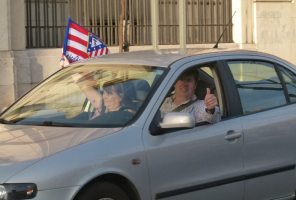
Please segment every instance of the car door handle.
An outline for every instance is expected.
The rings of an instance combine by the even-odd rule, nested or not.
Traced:
[[[231,140],[239,138],[243,135],[241,134],[243,133],[239,132],[236,133],[234,131],[229,131],[227,134],[229,135],[225,136],[226,141],[227,140]],[[233,132],[235,133],[231,133]]]

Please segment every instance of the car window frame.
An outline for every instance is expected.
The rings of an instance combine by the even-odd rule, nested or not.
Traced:
[[[277,69],[280,77],[280,79],[283,85],[285,93],[287,100],[288,103],[286,104],[293,105],[291,104],[296,104],[296,100],[295,102],[291,102],[291,100],[289,96],[289,92],[287,87],[286,84],[285,80],[282,73],[281,72],[279,68],[279,66],[285,68],[289,71],[290,71],[295,74],[296,74],[296,72],[294,72],[286,67],[280,64],[276,63],[275,64]]]
[[[276,62],[267,59],[249,58],[236,58],[232,59],[226,59],[222,60],[222,61],[226,68],[225,69],[229,78],[230,83],[231,81],[232,86],[233,87],[231,87],[234,94],[235,95],[236,107],[238,113],[238,117],[246,116],[271,110],[279,108],[290,105],[290,100],[288,96],[287,88],[284,82],[284,79],[278,67]],[[230,61],[248,61],[263,62],[268,63],[273,65],[276,73],[280,81],[283,88],[284,93],[286,100],[286,104],[281,105],[272,107],[258,111],[245,114],[243,113],[243,109],[240,96],[238,90],[233,76],[228,64],[228,62],[232,62]]]
[[[229,73],[231,73],[229,67],[224,65],[226,64],[222,61],[224,60],[218,60],[217,63],[217,76],[219,76],[220,83],[224,99],[224,104],[227,114],[228,117],[222,119],[225,120],[226,120],[234,118],[238,116],[238,109],[241,106],[239,101],[237,101],[237,98],[238,92],[236,93],[235,89],[231,81],[231,79],[229,79]]]
[[[151,135],[153,135],[150,130],[151,130],[151,126],[156,125],[152,123],[155,123],[154,119],[156,118],[157,114],[159,111],[161,106],[165,100],[183,72],[192,68],[200,68],[207,64],[212,65],[211,70],[215,70],[217,78],[213,76],[213,80],[215,78],[219,79],[217,81],[219,85],[220,86],[216,86],[216,82],[214,80],[214,83],[216,87],[220,87],[222,100],[225,112],[226,110],[227,116],[223,118],[221,118],[221,121],[224,121],[232,119],[237,117],[236,109],[234,107],[230,106],[233,101],[231,101],[232,97],[232,92],[230,89],[231,85],[229,83],[225,84],[224,83],[223,81],[227,81],[229,77],[225,75],[227,74],[222,72],[223,71],[225,67],[220,58],[216,58],[218,59],[202,62],[198,62],[199,60],[195,60],[185,63],[177,69],[175,71],[173,75],[172,74],[172,78],[176,72],[177,74],[178,72],[184,65],[192,63],[191,66],[187,67],[187,68],[182,70],[174,81],[172,85],[170,87],[165,96],[161,101],[161,103],[154,114],[151,121],[150,122],[148,128]],[[186,129],[187,128],[182,128],[162,129],[158,128],[159,132],[161,130],[163,135],[164,134],[165,134],[182,130]],[[207,122],[199,122],[201,123],[196,123],[194,127],[202,126],[204,125],[211,124]]]

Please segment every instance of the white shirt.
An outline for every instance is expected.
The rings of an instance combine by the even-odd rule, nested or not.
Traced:
[[[198,100],[193,103],[187,107],[180,111],[181,112],[185,113],[189,113],[193,115],[195,119],[196,123],[202,122],[206,121],[210,123],[216,123],[220,121],[221,117],[220,112],[218,107],[215,107],[215,112],[212,114],[210,114],[205,111],[206,107],[205,102],[204,100]],[[160,109],[162,119],[164,115],[170,112],[176,108],[184,104],[186,104],[191,100],[196,100],[196,95],[195,95],[190,99],[177,106],[174,102],[175,96],[174,94],[173,96],[166,98],[163,104]]]

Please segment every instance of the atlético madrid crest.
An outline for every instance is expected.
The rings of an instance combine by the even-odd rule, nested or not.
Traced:
[[[90,57],[95,57],[103,54],[103,50],[104,52],[106,47],[97,36],[89,32],[88,34],[88,38],[87,53],[89,56]]]
[[[110,53],[108,49],[104,43],[102,42],[98,36],[86,29],[76,23],[69,18],[65,36],[63,48],[63,56],[66,57],[69,62],[69,63],[73,63],[77,61],[93,57],[99,57]]]

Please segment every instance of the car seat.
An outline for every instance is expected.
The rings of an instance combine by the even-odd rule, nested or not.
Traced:
[[[149,84],[146,80],[140,79],[134,81],[133,82],[135,86],[136,96],[138,101],[136,106],[139,108],[143,103],[147,97],[149,92],[151,88]]]
[[[203,80],[199,80],[197,84],[197,86],[194,93],[195,93],[196,97],[200,100],[204,100],[207,93],[207,90],[205,89],[209,88],[212,94],[214,94],[217,98],[217,95],[215,95],[215,85],[211,85],[205,81]]]

